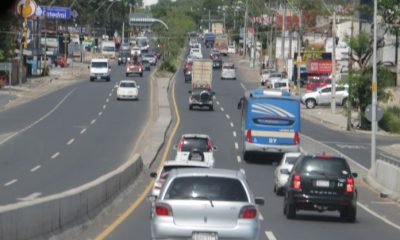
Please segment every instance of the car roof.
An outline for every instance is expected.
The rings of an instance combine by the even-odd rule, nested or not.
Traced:
[[[120,80],[120,83],[124,82],[125,83],[136,83],[136,81],[134,80]]]
[[[173,169],[170,173],[170,175],[171,179],[175,177],[181,177],[198,176],[202,176],[221,177],[239,179],[243,181],[245,181],[245,176],[241,171],[235,170],[226,169],[214,168],[200,168],[193,171],[193,169],[187,168],[185,169]]]
[[[201,161],[183,160],[168,160],[162,165],[165,166],[188,166],[199,167],[210,168],[210,163],[206,161]]]
[[[210,138],[208,135],[204,134],[188,133],[186,134],[182,134],[181,137],[186,138]]]
[[[108,62],[108,59],[106,58],[95,58],[90,61],[94,62]]]

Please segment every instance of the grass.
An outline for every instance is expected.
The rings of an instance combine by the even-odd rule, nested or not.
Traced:
[[[388,132],[395,133],[400,133],[400,108],[396,106],[392,106],[385,109],[385,111],[383,117],[379,123],[379,126],[383,129]]]

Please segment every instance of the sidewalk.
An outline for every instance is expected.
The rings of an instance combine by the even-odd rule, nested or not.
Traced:
[[[27,82],[19,86],[5,86],[0,89],[0,112],[19,105],[30,101],[44,95],[62,88],[77,82],[84,79],[88,78],[89,71],[86,63],[78,63],[74,62],[71,66],[64,68],[57,67],[50,70],[50,75],[45,77],[41,76],[28,78]]]

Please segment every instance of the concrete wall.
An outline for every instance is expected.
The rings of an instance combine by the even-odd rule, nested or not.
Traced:
[[[60,229],[80,219],[87,217],[101,207],[108,201],[114,197],[116,193],[122,190],[138,176],[141,172],[143,165],[142,159],[140,155],[136,154],[130,160],[113,171],[106,174],[91,182],[65,192],[37,199],[27,202],[23,202],[2,206],[0,208],[0,240],[20,240],[31,239]]]
[[[375,176],[369,175],[366,180],[376,189],[380,189],[380,192],[386,195],[395,200],[400,200],[400,167],[381,160],[377,160],[375,168]]]

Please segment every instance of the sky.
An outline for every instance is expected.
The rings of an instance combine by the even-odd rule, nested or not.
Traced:
[[[157,0],[143,0],[144,6],[148,6],[154,4],[155,4],[159,1]]]

